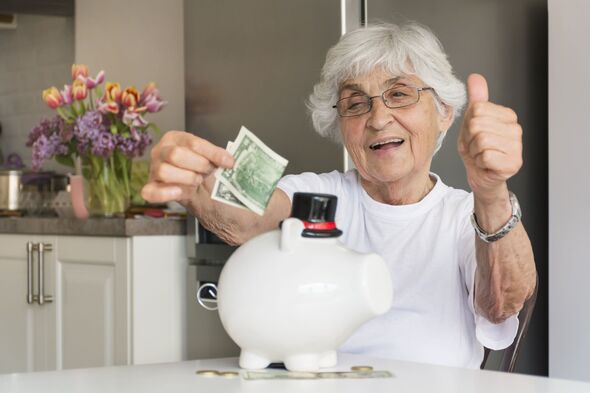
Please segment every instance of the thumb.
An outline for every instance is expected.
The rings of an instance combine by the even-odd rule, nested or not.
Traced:
[[[474,74],[469,75],[467,82],[467,88],[468,98],[469,104],[476,102],[484,102],[488,101],[489,97],[487,81],[481,74]]]

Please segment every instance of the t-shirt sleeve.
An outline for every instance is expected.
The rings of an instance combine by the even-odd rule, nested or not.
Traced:
[[[498,324],[493,323],[483,316],[479,315],[475,310],[474,303],[474,296],[475,274],[477,265],[476,261],[475,244],[475,233],[470,221],[470,216],[473,210],[473,195],[469,194],[461,205],[459,215],[461,221],[459,227],[459,249],[462,274],[469,294],[468,299],[469,308],[473,314],[476,328],[476,337],[482,345],[492,350],[500,350],[510,346],[515,339],[519,323],[518,313],[511,316],[504,321]]]
[[[292,201],[294,192],[309,192],[335,194],[338,185],[340,181],[340,176],[335,170],[334,172],[328,173],[318,174],[310,172],[306,172],[295,175],[289,175],[282,177],[276,186],[285,192]]]

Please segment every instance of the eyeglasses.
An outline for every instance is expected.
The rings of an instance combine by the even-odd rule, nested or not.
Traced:
[[[403,85],[398,85],[384,91],[381,95],[375,96],[368,96],[364,94],[359,94],[343,98],[337,101],[336,105],[333,106],[341,117],[349,117],[362,115],[370,112],[372,108],[373,99],[380,97],[386,107],[392,109],[406,107],[413,105],[420,101],[420,91],[431,90],[435,92],[433,87],[419,87]]]

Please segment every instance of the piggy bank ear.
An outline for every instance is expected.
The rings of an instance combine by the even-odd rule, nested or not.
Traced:
[[[284,252],[293,252],[302,237],[302,233],[305,227],[302,221],[296,218],[291,217],[283,221],[281,225],[281,229],[280,250]]]

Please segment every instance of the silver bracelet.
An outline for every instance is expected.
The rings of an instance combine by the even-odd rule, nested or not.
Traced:
[[[474,211],[471,216],[471,223],[480,239],[485,242],[488,243],[494,242],[502,238],[510,232],[521,220],[522,214],[519,202],[514,193],[509,192],[509,198],[512,208],[512,214],[509,220],[497,231],[491,234],[486,232],[481,228],[477,222],[476,216]]]

